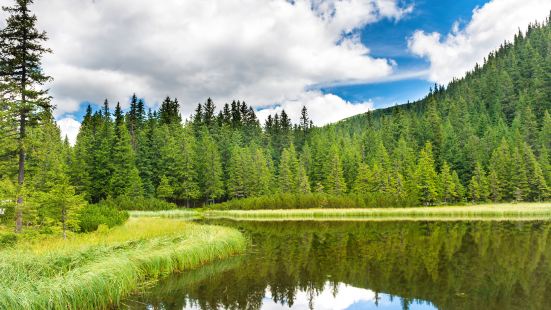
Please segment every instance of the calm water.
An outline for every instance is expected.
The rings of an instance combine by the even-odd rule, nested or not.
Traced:
[[[229,259],[169,278],[124,302],[125,306],[132,309],[436,309],[551,309],[551,222],[340,222],[244,222],[218,221],[216,224],[236,227],[249,236],[253,244],[246,255]]]

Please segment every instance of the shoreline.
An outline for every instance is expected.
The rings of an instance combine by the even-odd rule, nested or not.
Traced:
[[[410,208],[337,209],[294,209],[260,210],[172,210],[153,212],[131,211],[131,217],[150,217],[196,219],[224,219],[266,221],[294,221],[305,220],[350,221],[366,220],[379,221],[405,221],[409,220],[424,221],[498,220],[506,220],[510,221],[519,220],[525,221],[536,220],[551,220],[551,202],[539,203],[495,204],[460,206],[420,207]]]
[[[13,248],[0,251],[0,272],[3,276],[0,280],[0,308],[13,309],[106,309],[117,305],[125,298],[140,288],[168,275],[197,268],[208,263],[242,253],[246,250],[247,241],[241,233],[232,228],[196,224],[184,221],[151,218],[129,219],[126,224],[104,233],[98,232],[82,235],[76,235],[65,241],[55,238],[51,238],[32,244],[24,241]]]

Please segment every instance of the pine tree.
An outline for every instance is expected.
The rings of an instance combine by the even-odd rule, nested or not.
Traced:
[[[341,195],[345,193],[347,189],[346,184],[343,173],[342,165],[338,151],[337,147],[335,144],[331,147],[329,160],[328,164],[328,168],[325,181],[325,188],[326,192],[332,195]]]
[[[185,200],[188,207],[189,207],[189,201],[199,198],[201,194],[199,185],[197,179],[197,171],[198,167],[197,156],[197,147],[195,137],[190,126],[186,126],[182,132],[181,143],[181,151],[179,155],[181,160],[181,167],[179,171],[178,184],[179,182],[179,188],[177,189],[178,197]]]
[[[311,192],[310,182],[308,178],[308,176],[305,169],[303,165],[299,164],[298,167],[296,185],[297,183],[297,192],[300,194],[307,194]]]
[[[489,170],[489,174],[492,195],[491,199],[495,201],[508,200],[512,199],[512,195],[513,191],[511,185],[511,154],[509,146],[506,140],[503,139],[499,147],[492,153]]]
[[[223,196],[224,192],[223,186],[224,186],[222,178],[223,174],[222,165],[219,151],[213,139],[206,128],[201,129],[200,145],[198,156],[201,157],[199,171],[200,169],[199,180],[201,180],[201,186],[204,197],[209,201],[213,201]]]
[[[485,172],[481,164],[477,162],[472,176],[469,185],[469,192],[472,202],[479,202],[486,201],[488,197],[489,193],[488,180]]]
[[[174,191],[170,183],[169,179],[165,176],[163,175],[160,180],[160,183],[158,187],[157,186],[156,195],[157,197],[166,200],[170,199],[173,197]]]
[[[296,156],[296,152],[293,143],[290,147],[283,150],[280,163],[278,180],[280,192],[285,193],[296,193],[297,186],[296,182],[298,169],[299,164]]]
[[[237,146],[233,146],[231,150],[231,154],[230,159],[228,166],[228,175],[227,186],[228,196],[232,198],[244,198],[248,196],[247,179],[248,177],[246,169],[251,166],[251,163],[247,161],[246,155],[244,150]]]
[[[47,38],[46,32],[41,32],[36,28],[37,18],[31,13],[29,6],[34,2],[30,0],[16,0],[13,7],[2,7],[3,11],[9,15],[6,21],[6,27],[0,31],[0,80],[0,97],[9,99],[9,109],[11,117],[16,118],[18,123],[17,148],[19,160],[18,167],[18,183],[20,187],[24,187],[25,177],[25,168],[27,148],[25,144],[28,126],[34,124],[39,117],[41,111],[51,110],[50,99],[47,95],[47,90],[41,90],[41,86],[48,82],[51,78],[45,75],[42,70],[41,59],[43,55],[52,52],[43,46]],[[24,201],[21,195],[17,200],[16,223],[16,232],[20,232],[23,226],[22,211]]]
[[[440,200],[445,203],[453,202],[457,196],[455,185],[456,185],[453,179],[451,170],[448,163],[444,161],[439,178],[439,182],[440,188],[439,192],[440,194]]]
[[[272,189],[273,177],[272,172],[270,168],[271,164],[269,160],[265,155],[261,148],[258,148],[252,145],[249,150],[252,161],[249,174],[246,178],[247,184],[248,182],[249,194],[251,196],[260,196],[270,194]]]
[[[511,166],[512,168],[511,173],[512,195],[512,199],[517,202],[525,201],[526,197],[529,192],[529,187],[528,178],[526,172],[526,165],[519,149],[515,148],[512,154]]]
[[[419,158],[416,173],[417,190],[419,197],[420,202],[424,205],[432,205],[436,202],[438,198],[437,175],[434,164],[434,161],[432,153],[432,144],[429,142],[427,142],[424,147],[419,154]]]
[[[359,165],[358,170],[357,176],[352,191],[356,194],[366,194],[371,191],[371,173],[368,165],[364,163],[363,163]]]
[[[121,196],[138,197],[143,196],[142,183],[137,169],[135,165],[135,155],[131,143],[131,139],[121,111],[120,104],[117,104],[115,112],[115,124],[114,137],[110,159],[111,173],[109,194],[114,198]]]

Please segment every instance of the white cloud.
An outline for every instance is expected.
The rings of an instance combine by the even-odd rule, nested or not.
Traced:
[[[40,28],[47,31],[50,38],[48,44],[55,52],[44,59],[44,70],[55,78],[51,88],[58,116],[75,112],[82,101],[101,103],[107,97],[113,102],[120,101],[123,107],[127,107],[129,95],[135,92],[152,104],[159,102],[167,95],[178,97],[183,104],[182,112],[187,116],[197,103],[211,97],[220,105],[234,99],[245,100],[248,104],[258,107],[280,102],[289,102],[306,96],[311,102],[311,93],[305,91],[308,85],[345,80],[381,80],[392,74],[395,65],[391,60],[369,57],[369,49],[361,43],[355,32],[359,28],[384,18],[399,19],[412,10],[412,6],[404,6],[400,0],[215,0],[169,0],[154,2],[147,0],[97,0],[93,1],[50,0],[36,2],[33,9],[37,14]],[[327,101],[327,96],[321,96],[318,100]]]
[[[336,95],[330,94],[323,94],[317,91],[309,91],[300,94],[296,99],[286,101],[276,106],[263,109],[256,113],[262,124],[268,116],[272,114],[279,113],[283,110],[292,118],[293,123],[298,123],[303,105],[307,107],[310,118],[316,125],[323,125],[334,122],[358,114],[366,112],[374,108],[371,101],[359,103],[352,103],[344,100]]]
[[[344,310],[359,302],[368,302],[373,303],[375,299],[375,293],[370,290],[358,288],[341,283],[338,283],[336,291],[338,292],[335,296],[333,288],[330,284],[326,284],[323,290],[314,296],[312,303],[313,309],[323,309]],[[294,300],[292,308],[285,304],[284,305],[276,303],[272,300],[271,293],[268,287],[265,294],[266,296],[260,309],[266,310],[287,309],[311,309],[310,304],[310,293],[306,291],[297,291]]]
[[[82,124],[75,120],[71,117],[66,117],[64,118],[56,121],[61,131],[61,135],[63,139],[64,138],[67,137],[71,145],[74,145],[75,142],[81,125]]]
[[[415,54],[427,58],[430,62],[430,79],[443,84],[447,83],[455,77],[462,77],[465,73],[473,68],[476,63],[482,63],[484,58],[506,40],[511,41],[520,28],[524,31],[530,22],[541,21],[548,17],[551,9],[551,0],[493,0],[474,10],[471,20],[462,30],[456,22],[450,33],[445,38],[438,32],[429,33],[419,30],[409,39],[409,50]]]

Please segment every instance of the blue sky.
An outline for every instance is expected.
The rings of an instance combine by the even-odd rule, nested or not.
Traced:
[[[390,58],[397,62],[399,71],[417,71],[426,69],[431,65],[426,59],[412,54],[408,49],[408,40],[416,30],[422,29],[427,32],[449,33],[454,23],[466,24],[471,18],[472,10],[483,5],[488,1],[476,0],[465,0],[459,1],[455,0],[419,0],[414,2],[415,8],[411,14],[399,21],[384,19],[374,24],[365,26],[361,31],[361,42],[370,48],[371,55],[377,57]],[[323,93],[332,93],[352,102],[360,102],[372,100],[376,109],[419,99],[426,95],[434,83],[426,78],[415,78],[389,82],[322,88]]]
[[[87,103],[99,106],[106,97],[113,105],[119,101],[124,109],[129,107],[129,97],[134,93],[145,99],[147,106],[155,109],[167,95],[179,99],[183,116],[188,117],[198,103],[210,97],[220,106],[233,100],[243,100],[257,109],[261,122],[269,115],[285,109],[292,119],[297,120],[302,106],[306,106],[315,125],[322,125],[364,112],[422,98],[434,83],[445,84],[455,77],[460,77],[504,41],[511,40],[518,29],[526,29],[529,22],[545,20],[551,9],[550,0],[308,0],[166,0],[160,3],[143,0],[92,1],[50,0],[33,4],[41,27],[49,34],[48,46],[55,52],[44,59],[44,70],[55,78],[49,89],[57,109],[55,114],[62,132],[74,141]],[[61,16],[65,23],[58,23]]]

